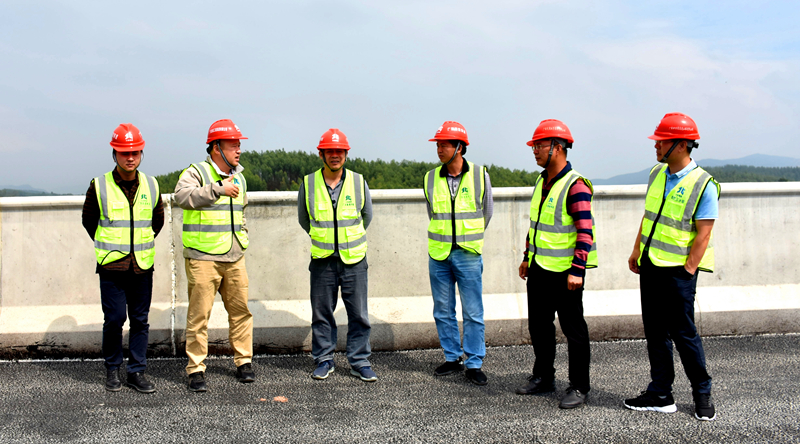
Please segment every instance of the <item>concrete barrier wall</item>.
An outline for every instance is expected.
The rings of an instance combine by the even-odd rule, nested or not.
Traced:
[[[36,197],[32,198],[0,198],[0,357],[99,355],[103,318],[92,243],[81,225],[82,197]],[[800,211],[800,183],[742,183],[722,185],[721,217],[713,229],[718,271],[700,276],[696,309],[698,325],[703,335],[800,332]],[[372,342],[374,350],[438,347],[427,271],[426,212],[422,190],[373,190],[374,219],[368,231],[369,246],[370,316],[373,325]],[[250,285],[250,306],[255,318],[255,343],[257,352],[290,352],[310,350],[309,238],[296,221],[296,192],[253,192],[246,213],[252,243],[246,256]],[[598,186],[594,197],[600,267],[587,273],[584,303],[591,336],[596,340],[642,337],[637,277],[626,268],[643,210],[645,186]],[[484,302],[487,322],[486,341],[491,345],[528,343],[525,283],[517,275],[527,229],[531,188],[498,188],[494,190],[495,214],[486,233],[484,260]],[[183,351],[187,295],[181,240],[182,213],[165,194],[167,221],[156,242],[157,255],[150,323],[152,352],[163,355],[180,355]],[[210,326],[210,342],[213,353],[227,351],[227,316],[218,295]],[[336,315],[340,326],[347,324],[341,303]],[[340,328],[339,344],[343,347],[346,328]]]

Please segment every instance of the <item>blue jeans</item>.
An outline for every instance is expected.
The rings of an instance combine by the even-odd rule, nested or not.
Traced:
[[[464,353],[467,358],[465,364],[467,368],[481,368],[486,352],[484,336],[485,336],[484,313],[482,299],[482,275],[483,267],[482,256],[459,248],[452,250],[447,260],[439,261],[429,258],[429,273],[434,305],[433,315],[435,320],[440,341],[447,361],[457,361]],[[462,308],[463,324],[463,350],[456,313],[455,286],[457,282]]]
[[[129,341],[129,347],[130,355],[127,367],[127,373],[144,372],[147,366],[146,354],[148,346],[149,332],[148,318],[152,293],[152,273],[136,274],[131,271],[124,272],[116,271],[99,271],[101,295],[101,301],[104,317],[102,340],[102,352],[107,369],[118,369],[123,364],[123,326],[128,316],[130,318]]]
[[[356,264],[348,265],[343,263],[340,258],[334,256],[322,259],[312,259],[309,266],[311,285],[310,295],[312,310],[312,356],[317,364],[328,360],[332,360],[337,341],[337,326],[333,315],[337,305],[339,288],[348,317],[348,326],[346,352],[349,364],[355,369],[371,365],[368,359],[371,354],[370,339],[371,328],[368,313],[368,266],[366,258]]]
[[[640,269],[640,282],[643,323],[651,369],[651,382],[646,390],[659,394],[668,394],[672,392],[672,386],[675,377],[673,359],[673,341],[679,353],[683,367],[695,393],[711,393],[711,376],[707,373],[705,356],[701,338],[698,333],[694,321],[694,305],[698,271],[692,276],[682,267],[657,267],[650,262],[649,258],[644,255]]]

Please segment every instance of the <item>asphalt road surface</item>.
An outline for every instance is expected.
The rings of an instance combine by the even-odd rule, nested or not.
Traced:
[[[444,360],[440,349],[374,353],[371,360],[380,380],[367,384],[350,375],[344,355],[336,354],[336,371],[324,382],[310,379],[313,362],[309,355],[259,356],[254,360],[257,382],[243,385],[235,381],[233,361],[228,357],[209,358],[207,374],[208,393],[189,393],[183,371],[186,359],[152,359],[147,374],[157,387],[156,394],[140,394],[127,387],[116,393],[105,392],[103,361],[44,361],[0,362],[0,443],[81,442],[92,443],[253,442],[387,442],[652,443],[777,443],[800,442],[800,335],[711,338],[704,339],[718,417],[713,423],[695,420],[690,387],[677,358],[674,394],[678,409],[677,413],[638,412],[626,409],[621,402],[645,389],[649,372],[644,341],[601,342],[592,344],[592,388],[587,405],[573,410],[560,410],[557,403],[566,388],[566,345],[559,344],[557,354],[557,392],[543,396],[518,396],[513,389],[525,383],[534,361],[531,346],[489,347],[484,365],[490,383],[483,388],[470,384],[462,374],[434,378],[431,371]]]

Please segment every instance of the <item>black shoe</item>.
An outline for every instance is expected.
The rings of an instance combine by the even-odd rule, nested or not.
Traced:
[[[464,370],[463,360],[460,358],[456,361],[447,361],[435,369],[434,374],[436,376],[443,376],[462,371]]]
[[[190,391],[195,392],[206,392],[207,388],[206,387],[206,383],[204,377],[204,372],[196,372],[189,375],[189,380],[188,387]]]
[[[246,363],[238,367],[237,366],[236,375],[237,380],[241,383],[251,383],[255,381],[255,374],[250,363]]]
[[[127,373],[127,385],[132,388],[139,392],[144,393],[151,393],[155,392],[155,385],[148,381],[143,372],[136,372],[134,373]]]
[[[569,387],[565,396],[561,401],[559,405],[560,409],[570,409],[578,407],[585,404],[588,394],[581,391],[573,387]]]
[[[119,373],[117,368],[113,369],[107,369],[107,377],[105,385],[105,390],[112,392],[117,392],[121,390],[121,382],[119,378]]]
[[[479,368],[474,369],[466,369],[465,375],[470,382],[477,385],[482,386],[488,384],[488,379],[484,372]]]
[[[693,393],[693,395],[695,406],[695,418],[702,421],[712,421],[716,419],[715,407],[710,398],[710,394]]]
[[[658,395],[652,392],[644,391],[636,398],[626,399],[624,402],[625,407],[633,410],[642,411],[653,411],[665,413],[673,413],[678,411],[671,394],[663,395]]]
[[[516,388],[515,393],[521,395],[525,395],[547,393],[555,391],[554,381],[550,379],[546,380],[534,375],[528,377],[529,383],[522,387]]]

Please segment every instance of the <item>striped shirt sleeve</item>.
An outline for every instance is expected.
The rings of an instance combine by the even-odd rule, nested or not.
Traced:
[[[575,251],[571,267],[569,273],[574,276],[583,277],[585,273],[587,258],[593,244],[593,232],[591,206],[592,192],[582,179],[578,179],[570,188],[567,198],[567,213],[573,218],[575,227],[577,231],[577,237]]]

